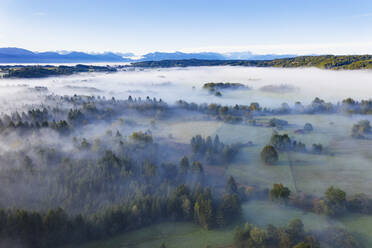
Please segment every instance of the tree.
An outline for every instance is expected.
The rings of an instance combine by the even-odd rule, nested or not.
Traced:
[[[323,150],[323,146],[320,144],[314,144],[313,143],[312,148],[313,153],[317,154],[321,154]]]
[[[259,111],[261,108],[259,104],[260,103],[254,102],[250,104],[250,107],[249,107],[252,112],[255,111]]]
[[[140,131],[139,132],[135,132],[129,137],[133,140],[138,142],[149,143],[153,143],[153,138],[151,134],[146,132],[145,133]]]
[[[288,125],[288,122],[284,120],[275,118],[273,118],[269,120],[269,126],[272,127],[276,127],[281,128]]]
[[[220,147],[221,143],[219,139],[219,137],[220,136],[216,135],[213,142],[214,150],[216,152],[218,152]]]
[[[181,205],[183,213],[183,217],[185,220],[189,220],[192,219],[193,210],[192,207],[192,203],[190,199],[186,196],[183,196],[182,199],[182,205]]]
[[[225,190],[227,194],[237,194],[238,192],[238,188],[234,179],[232,176],[230,176],[227,182]]]
[[[291,143],[292,143],[290,138],[289,138],[288,134],[284,134],[282,135],[274,133],[271,138],[270,140],[270,144],[276,149],[280,151],[286,151],[290,149],[291,147]]]
[[[206,150],[205,146],[205,142],[201,135],[197,135],[194,137],[192,137],[191,142],[192,151],[197,154],[204,154]]]
[[[243,146],[239,143],[228,145],[223,144],[225,143],[220,142],[219,137],[216,135],[213,141],[211,136],[209,136],[205,139],[199,135],[195,135],[191,140],[190,144],[193,152],[197,157],[201,158],[205,158],[207,163],[217,165],[215,164],[227,163],[232,161],[239,150]]]
[[[91,147],[91,145],[84,137],[83,140],[82,140],[80,148],[83,150],[89,150]]]
[[[312,124],[308,123],[307,122],[304,126],[304,131],[308,132],[312,132],[313,131],[313,127]]]
[[[291,192],[290,192],[289,188],[285,187],[281,184],[274,184],[272,189],[270,191],[270,198],[273,200],[277,200],[286,202],[289,198]]]
[[[212,205],[212,200],[204,195],[200,195],[197,200],[194,206],[194,215],[195,221],[207,230],[212,228],[214,223],[214,209]]]
[[[311,244],[303,242],[301,242],[299,243],[292,248],[312,248]]]
[[[287,228],[287,232],[289,235],[292,242],[293,243],[295,244],[304,239],[305,233],[304,226],[301,220],[297,218],[295,219],[294,219],[289,223]]]
[[[265,230],[261,229],[257,227],[254,227],[250,232],[250,237],[253,242],[256,248],[257,247],[263,247],[266,239],[266,234]]]
[[[340,189],[332,186],[326,190],[325,194],[325,198],[323,204],[323,209],[326,214],[329,215],[333,216],[338,215],[344,212],[346,208],[346,193]]]
[[[121,138],[122,136],[122,134],[118,131],[120,130],[117,130],[116,135],[116,137]]]
[[[278,154],[276,150],[273,146],[269,145],[266,145],[261,152],[261,160],[266,164],[270,165],[275,164],[278,160]]]
[[[203,167],[201,163],[197,161],[194,161],[192,164],[192,172],[198,174],[203,174],[204,172],[204,171]]]
[[[371,126],[369,121],[367,120],[360,120],[358,123],[353,125],[352,130],[352,137],[355,138],[363,138],[365,134],[370,134],[371,132]]]
[[[245,224],[244,228],[237,226],[234,231],[234,247],[241,248],[260,248],[269,247],[292,248],[296,247],[299,248],[318,248],[319,244],[317,240],[314,236],[309,235],[304,231],[302,223],[300,220],[294,220],[286,227],[276,227],[272,225],[268,225],[266,230],[253,225]],[[348,246],[330,246],[333,247],[350,247]]]
[[[367,214],[372,212],[372,199],[370,199],[367,195],[363,194],[355,194],[357,195],[353,195],[350,199],[347,200],[347,209],[351,211],[359,213],[363,213]]]
[[[304,226],[301,220],[297,218],[295,219],[293,219],[288,225],[288,232],[296,236],[303,236],[304,232]]]
[[[219,220],[223,223],[226,224],[232,221],[241,215],[241,207],[240,200],[236,194],[232,194],[234,195],[225,195],[222,200],[222,202],[219,209],[219,214],[220,214],[219,218],[223,219],[223,221]]]
[[[33,162],[30,157],[26,155],[24,159],[24,164],[27,170],[31,172],[32,174],[34,170],[34,166]]]
[[[189,160],[188,157],[184,156],[180,162],[180,173],[183,174],[187,174],[188,171],[190,166],[189,164]]]

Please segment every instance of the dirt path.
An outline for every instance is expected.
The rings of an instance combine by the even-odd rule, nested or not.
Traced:
[[[295,191],[296,195],[298,192],[297,184],[296,182],[296,178],[294,173],[293,164],[290,154],[290,152],[285,153],[287,154],[288,161],[289,163],[290,173],[292,178],[293,184]]]

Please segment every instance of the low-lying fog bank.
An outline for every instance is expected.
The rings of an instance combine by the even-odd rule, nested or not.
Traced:
[[[275,107],[286,101],[291,106],[298,100],[307,105],[317,96],[327,101],[334,103],[348,97],[356,99],[368,99],[372,90],[372,71],[333,71],[310,68],[306,69],[263,68],[243,67],[230,67],[202,67],[155,69],[137,69],[133,71],[124,71],[109,74],[99,73],[85,73],[71,76],[40,79],[0,79],[0,86],[28,85],[33,86],[45,86],[52,92],[59,95],[70,94],[104,95],[107,97],[126,98],[130,95],[143,98],[147,96],[161,98],[169,103],[173,103],[179,99],[199,103],[207,102],[208,103],[215,102],[232,105],[239,104],[246,104],[252,102],[259,102],[261,106]],[[215,96],[202,89],[203,84],[210,82],[228,82],[245,84],[250,87],[245,90],[227,90],[222,92],[222,97]],[[2,98],[11,94],[8,90],[2,89],[0,93]]]

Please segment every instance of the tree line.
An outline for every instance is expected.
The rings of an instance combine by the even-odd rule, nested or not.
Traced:
[[[237,66],[260,67],[276,67],[287,68],[310,67],[315,67],[323,69],[330,69],[335,70],[344,69],[348,70],[363,69],[372,69],[372,55],[347,55],[343,56],[327,55],[321,55],[319,56],[300,56],[292,58],[286,58],[270,60],[202,60],[198,59],[178,60],[147,61],[145,61],[132,63],[129,67],[156,68],[182,67],[199,66]]]

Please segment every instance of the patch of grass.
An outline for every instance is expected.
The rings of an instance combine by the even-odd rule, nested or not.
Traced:
[[[337,221],[333,221],[325,216],[319,215],[312,213],[302,211],[302,210],[266,201],[251,201],[244,204],[242,208],[244,217],[249,223],[253,223],[262,227],[266,227],[268,224],[272,224],[276,226],[286,226],[289,222],[295,218],[299,218],[303,221],[305,229],[308,230],[322,230],[332,225],[342,226]]]
[[[350,214],[340,219],[340,222],[345,225],[346,228],[351,232],[363,243],[365,247],[372,247],[372,235],[371,237],[372,229],[372,216],[368,215],[356,214]]]
[[[360,192],[369,193],[369,185],[366,183],[372,179],[372,169],[371,165],[372,159],[370,152],[372,145],[372,140],[355,140],[350,137],[350,131],[353,123],[360,118],[335,115],[316,115],[290,115],[277,117],[289,121],[290,126],[279,132],[289,134],[291,138],[306,144],[309,151],[312,144],[317,143],[323,144],[328,153],[323,155],[318,155],[307,153],[291,153],[291,157],[293,165],[293,173],[296,179],[298,189],[304,192],[321,196],[330,185],[333,185],[341,188],[349,194],[362,193]],[[241,125],[227,125],[225,124],[217,130],[221,140],[227,139],[236,142],[245,142],[251,139],[257,146],[244,148],[239,154],[237,162],[229,166],[226,174],[234,176],[238,182],[263,187],[271,187],[273,183],[282,183],[293,190],[293,181],[289,169],[288,159],[284,153],[280,154],[278,165],[273,166],[269,166],[262,164],[259,154],[263,146],[268,143],[272,132],[272,128],[258,127],[253,127]],[[314,131],[308,134],[300,135],[293,132],[302,127],[307,122],[311,123],[314,127]],[[269,117],[262,117],[262,122]]]
[[[166,222],[137,230],[121,235],[115,237],[110,239],[92,242],[81,245],[74,245],[63,247],[66,248],[158,248],[164,242],[167,248],[187,248],[191,247],[196,248],[204,248],[208,245],[214,248],[226,247],[233,242],[233,227],[228,228],[225,230],[212,230],[208,231],[203,229],[198,226],[191,223],[186,223],[180,222],[178,223]]]
[[[214,121],[184,121],[180,122],[165,122],[159,123],[160,130],[157,130],[157,135],[167,137],[170,133],[174,140],[178,142],[185,143],[189,144],[192,137],[199,134],[205,137],[208,136],[213,135],[216,131],[223,123]]]

